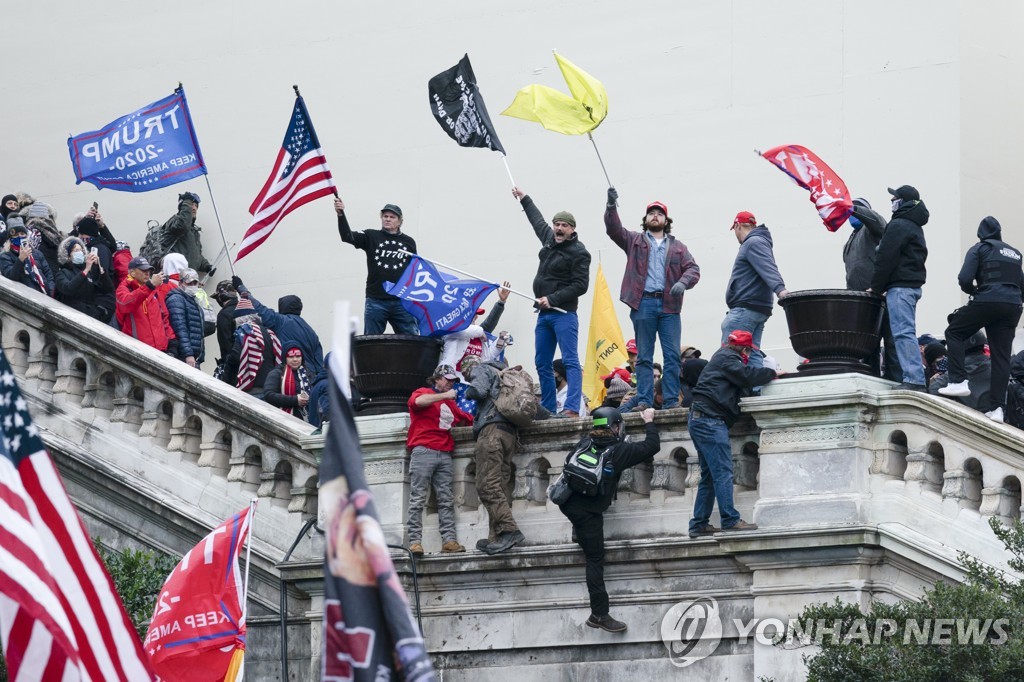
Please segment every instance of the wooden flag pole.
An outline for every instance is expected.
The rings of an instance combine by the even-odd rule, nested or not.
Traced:
[[[514,188],[517,186],[512,175],[509,165],[507,161],[507,157],[503,153],[499,153],[500,156],[504,164],[506,171],[511,183],[512,187]]]
[[[591,132],[588,131],[587,134],[594,148],[605,176],[609,187],[613,187],[614,186],[611,181],[598,148],[594,139]]]
[[[477,280],[487,281],[483,278],[464,271],[449,265],[444,264],[427,258],[421,255],[406,251],[398,248],[398,252],[402,253],[411,257],[416,256],[437,266]],[[536,304],[537,298],[528,294],[507,287],[509,292],[516,295],[529,300]],[[550,307],[549,309],[559,312],[566,313],[566,310],[556,307]]]

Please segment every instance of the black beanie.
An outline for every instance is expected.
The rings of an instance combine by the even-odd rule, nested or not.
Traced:
[[[2,200],[0,200],[0,216],[6,218],[8,214],[12,212],[18,209],[8,209],[5,204],[10,200],[17,201],[17,197],[13,194],[9,194],[4,196]]]
[[[87,217],[83,217],[79,222],[76,227],[78,234],[91,237],[99,237],[99,227],[97,222],[93,218]]]

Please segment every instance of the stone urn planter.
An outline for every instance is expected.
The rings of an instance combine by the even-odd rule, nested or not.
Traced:
[[[872,370],[863,360],[879,350],[881,324],[883,315],[883,298],[874,293],[846,290],[807,290],[792,293],[779,301],[786,314],[793,349],[810,362],[798,366],[800,375],[820,375],[853,372],[871,374]]]
[[[360,414],[379,414],[401,412],[407,410],[407,401],[412,392],[426,385],[425,380],[436,368],[440,355],[441,345],[436,338],[407,335],[379,335],[354,336],[352,349],[353,381],[363,400],[355,407]]]

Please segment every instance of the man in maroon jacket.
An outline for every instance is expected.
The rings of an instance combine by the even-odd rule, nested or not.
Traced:
[[[661,201],[649,204],[640,231],[627,230],[622,225],[616,206],[618,195],[614,187],[609,187],[605,222],[607,235],[626,253],[627,261],[619,298],[630,307],[637,348],[636,372],[638,404],[633,411],[641,411],[653,405],[654,391],[653,360],[655,337],[660,337],[664,364],[663,383],[664,409],[677,408],[680,394],[680,342],[681,334],[680,311],[685,291],[696,285],[700,278],[700,269],[685,244],[671,235],[672,219],[668,217],[667,207]]]

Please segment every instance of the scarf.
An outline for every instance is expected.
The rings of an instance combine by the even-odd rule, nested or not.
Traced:
[[[34,256],[31,251],[25,263],[25,273],[31,276],[42,293],[49,296],[50,292],[42,275],[35,261]],[[22,247],[18,247],[19,254]]]
[[[243,334],[242,347],[236,386],[245,392],[252,387],[263,363],[263,357],[265,346],[264,332],[257,324],[242,326]],[[266,334],[270,337],[273,348],[274,361],[276,365],[281,362],[281,345],[276,334],[270,330],[266,330]]]
[[[281,394],[288,396],[296,396],[303,392],[309,395],[310,385],[307,373],[304,365],[301,365],[298,370],[294,370],[285,363],[281,382]],[[301,407],[291,408],[280,408],[287,413],[305,419],[306,413],[306,409]]]

